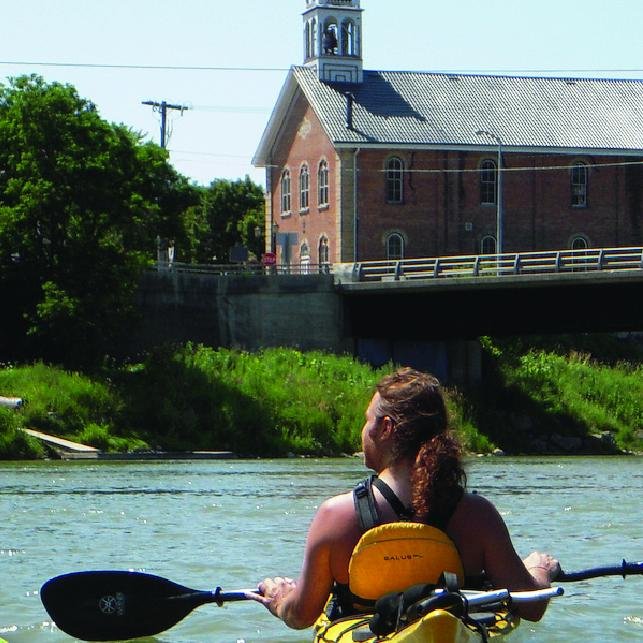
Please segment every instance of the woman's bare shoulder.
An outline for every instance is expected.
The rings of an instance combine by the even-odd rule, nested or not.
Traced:
[[[320,504],[313,521],[313,526],[324,530],[325,532],[336,535],[340,534],[345,530],[354,527],[357,523],[357,519],[352,496],[352,492],[342,494],[331,497],[325,500]]]
[[[487,511],[496,511],[495,507],[491,501],[476,492],[466,492],[463,496],[458,506],[458,509],[465,508],[466,510]]]
[[[320,508],[323,507],[330,509],[342,509],[346,507],[353,507],[353,499],[352,492],[348,492],[341,494],[327,498],[321,503]]]
[[[493,503],[485,497],[475,493],[465,493],[458,505],[453,517],[458,522],[465,522],[470,525],[483,526],[489,527],[503,523],[502,517]]]

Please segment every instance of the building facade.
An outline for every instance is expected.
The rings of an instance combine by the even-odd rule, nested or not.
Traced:
[[[362,54],[363,32],[361,0],[307,0],[303,18],[304,65],[291,68],[252,162],[266,168],[266,252],[276,252],[278,262],[313,271],[338,262],[555,249],[640,246],[643,242],[643,81],[467,75],[363,70]]]

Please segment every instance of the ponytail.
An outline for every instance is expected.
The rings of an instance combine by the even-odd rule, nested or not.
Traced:
[[[466,482],[466,476],[461,461],[461,447],[455,436],[448,430],[432,437],[420,446],[417,454],[411,480],[412,488],[412,503],[416,520],[423,523],[429,519],[444,528],[463,493]]]
[[[409,368],[402,368],[380,380],[377,387],[380,397],[378,414],[382,416],[388,415],[395,423],[393,453],[395,459],[412,459],[415,463],[412,474],[412,503],[417,521],[447,521],[463,493],[466,482],[466,477],[461,460],[461,446],[448,427],[447,411],[439,381],[432,375]]]

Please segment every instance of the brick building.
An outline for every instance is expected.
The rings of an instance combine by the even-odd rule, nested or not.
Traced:
[[[304,267],[359,260],[576,248],[640,246],[643,242],[643,81],[630,80],[493,76],[363,70],[362,51],[363,36],[360,0],[306,0],[304,23],[304,65],[291,68],[252,162],[266,169],[266,251],[276,251],[278,262]]]

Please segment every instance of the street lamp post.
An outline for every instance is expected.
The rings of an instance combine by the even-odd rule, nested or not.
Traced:
[[[277,237],[279,229],[279,225],[273,222],[271,226],[271,251],[276,254],[277,252]]]
[[[497,190],[496,201],[497,205],[496,228],[496,252],[499,261],[503,251],[503,195],[502,178],[503,174],[502,169],[502,141],[498,136],[486,130],[479,130],[475,133],[480,136],[486,136],[494,140],[497,145]]]

